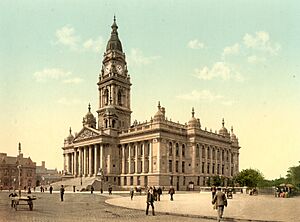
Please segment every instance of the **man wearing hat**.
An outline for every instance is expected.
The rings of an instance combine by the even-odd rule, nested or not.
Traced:
[[[154,198],[153,189],[151,186],[148,190],[147,195],[146,204],[147,202],[146,215],[148,215],[149,205],[151,205],[152,209],[152,213],[153,217],[155,215],[154,210],[154,206],[153,202],[154,204]]]
[[[228,207],[227,206],[227,200],[226,195],[222,192],[221,191],[221,187],[218,187],[217,190],[217,192],[212,201],[212,204],[216,204],[218,212],[218,214],[217,221],[220,222],[223,215],[224,210],[224,206]]]

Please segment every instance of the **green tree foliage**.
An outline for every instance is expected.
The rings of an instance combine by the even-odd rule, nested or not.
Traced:
[[[242,170],[235,178],[235,181],[241,185],[239,186],[247,186],[250,188],[254,188],[258,186],[259,185],[264,183],[264,178],[262,174],[257,170],[251,169],[244,169],[246,170]]]
[[[300,188],[300,165],[298,166],[294,166],[289,168],[287,176],[287,181],[297,187]],[[300,164],[300,161],[299,162]]]

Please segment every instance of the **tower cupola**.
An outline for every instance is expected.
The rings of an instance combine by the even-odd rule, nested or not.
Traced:
[[[91,127],[92,128],[96,128],[96,119],[92,113],[91,112],[91,107],[89,103],[88,108],[88,112],[83,119],[83,126]]]
[[[121,41],[120,40],[118,36],[118,30],[117,32],[118,27],[116,23],[116,18],[114,15],[113,25],[112,23],[111,29],[112,27],[111,36],[107,44],[106,51],[107,53],[110,50],[117,50],[121,52],[123,52],[122,47]]]

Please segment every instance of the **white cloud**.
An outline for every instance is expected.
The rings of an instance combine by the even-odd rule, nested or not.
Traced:
[[[140,49],[134,48],[133,50],[132,48],[128,57],[128,59],[131,63],[139,65],[146,65],[151,63],[156,60],[160,58],[160,56],[147,56],[149,57],[144,56],[142,51]]]
[[[196,91],[198,90],[193,90],[192,92],[187,94],[179,95],[176,97],[178,98],[186,100],[196,101],[197,100],[203,100],[211,102],[216,100],[219,99],[223,98],[223,96],[214,94],[208,90]]]
[[[84,80],[78,77],[74,77],[76,78],[67,79],[63,80],[64,83],[77,84],[83,81]]]
[[[83,44],[83,48],[87,50],[91,50],[95,52],[100,52],[102,49],[104,45],[104,42],[102,37],[97,38],[99,39],[94,40],[90,38],[91,39],[86,40]]]
[[[61,79],[67,77],[71,75],[71,72],[65,71],[61,69],[51,68],[53,69],[51,69],[46,68],[41,71],[38,71],[34,73],[34,78],[35,76],[36,81],[45,81],[49,79],[57,79],[55,80]]]
[[[226,101],[222,101],[221,103],[226,106],[230,106],[234,104],[236,102],[232,100],[224,100]]]
[[[80,39],[79,36],[75,35],[75,31],[74,28],[68,25],[61,28],[56,31],[56,35],[58,43],[68,46],[72,49],[76,49],[77,47],[77,45]]]
[[[218,62],[214,64],[211,69],[206,66],[201,69],[196,68],[195,71],[195,76],[200,79],[206,80],[210,80],[214,78],[220,78],[224,80],[235,79],[233,80],[239,81],[243,81],[241,74],[234,70],[234,68],[230,66],[230,65],[223,62]]]
[[[278,43],[275,43],[271,42],[269,33],[264,31],[260,31],[258,32],[257,32],[253,35],[246,33],[243,38],[244,45],[248,48],[250,48],[266,52],[270,53],[272,55],[277,55],[277,54],[281,47]]]
[[[58,100],[57,101],[58,103],[64,105],[69,105],[67,106],[72,105],[76,105],[83,104],[81,103],[83,102],[78,99],[68,99],[64,97],[63,97]]]
[[[194,49],[200,49],[204,48],[204,43],[200,42],[198,39],[194,39],[194,40],[189,41],[187,45],[189,48]]]
[[[249,56],[247,59],[247,60],[249,63],[253,63],[264,62],[266,59],[263,57],[259,57],[255,55],[251,55],[253,56]]]
[[[237,43],[231,46],[225,47],[222,54],[223,56],[230,55],[237,55],[239,53],[240,47],[239,43]]]

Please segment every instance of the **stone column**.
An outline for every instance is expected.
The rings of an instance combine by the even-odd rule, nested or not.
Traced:
[[[98,159],[98,144],[95,144],[94,147],[94,176],[96,176],[99,168]]]
[[[123,143],[122,148],[122,169],[121,173],[124,174],[125,174],[125,170],[126,164],[125,166],[126,162],[125,164],[126,159],[125,150],[125,146]]]
[[[143,174],[144,172],[145,174],[145,167],[146,169],[145,164],[146,164],[145,157],[145,149],[146,143],[145,141],[142,145],[142,153],[143,151],[142,160],[142,170],[141,168]]]
[[[74,176],[77,177],[78,173],[77,174],[78,170],[78,161],[77,152],[77,148],[75,148],[74,151]]]
[[[160,165],[161,160],[160,162],[161,150],[160,152],[161,142],[162,142],[159,138],[157,142],[158,143],[157,146],[157,162],[156,160],[157,164],[157,171],[159,174],[161,170]]]
[[[174,144],[174,148],[172,145],[172,172],[175,173],[176,173],[176,148],[177,150],[176,146],[176,142],[172,144]]]
[[[149,157],[149,171],[147,172],[152,173],[153,169],[152,153],[152,144],[150,140],[149,142],[149,155],[148,153]]]
[[[79,154],[79,160],[78,161],[79,165],[78,163],[79,171],[78,173],[81,177],[82,175],[83,170],[82,167],[82,148],[80,147],[78,148]]]
[[[67,172],[66,159],[66,154],[63,154],[64,163],[63,166],[64,172]]]
[[[73,176],[74,174],[74,168],[75,170],[74,163],[74,152],[73,152],[70,154],[71,158],[71,172]]]
[[[128,147],[129,151],[128,160],[128,174],[131,174],[131,144],[129,144]]]
[[[90,178],[93,174],[92,169],[92,160],[93,162],[92,153],[92,145],[91,145],[88,147],[89,151],[89,172],[88,170],[89,174]]]
[[[86,176],[87,174],[87,147],[83,147],[83,152],[84,150],[83,155],[83,175]]]
[[[139,145],[135,144],[135,161],[134,159],[135,163],[135,172],[133,173],[138,173],[138,146]]]
[[[100,165],[99,169],[100,167],[103,171],[104,173],[104,163],[103,158],[104,156],[103,151],[104,147],[103,149],[103,144],[100,144]]]

